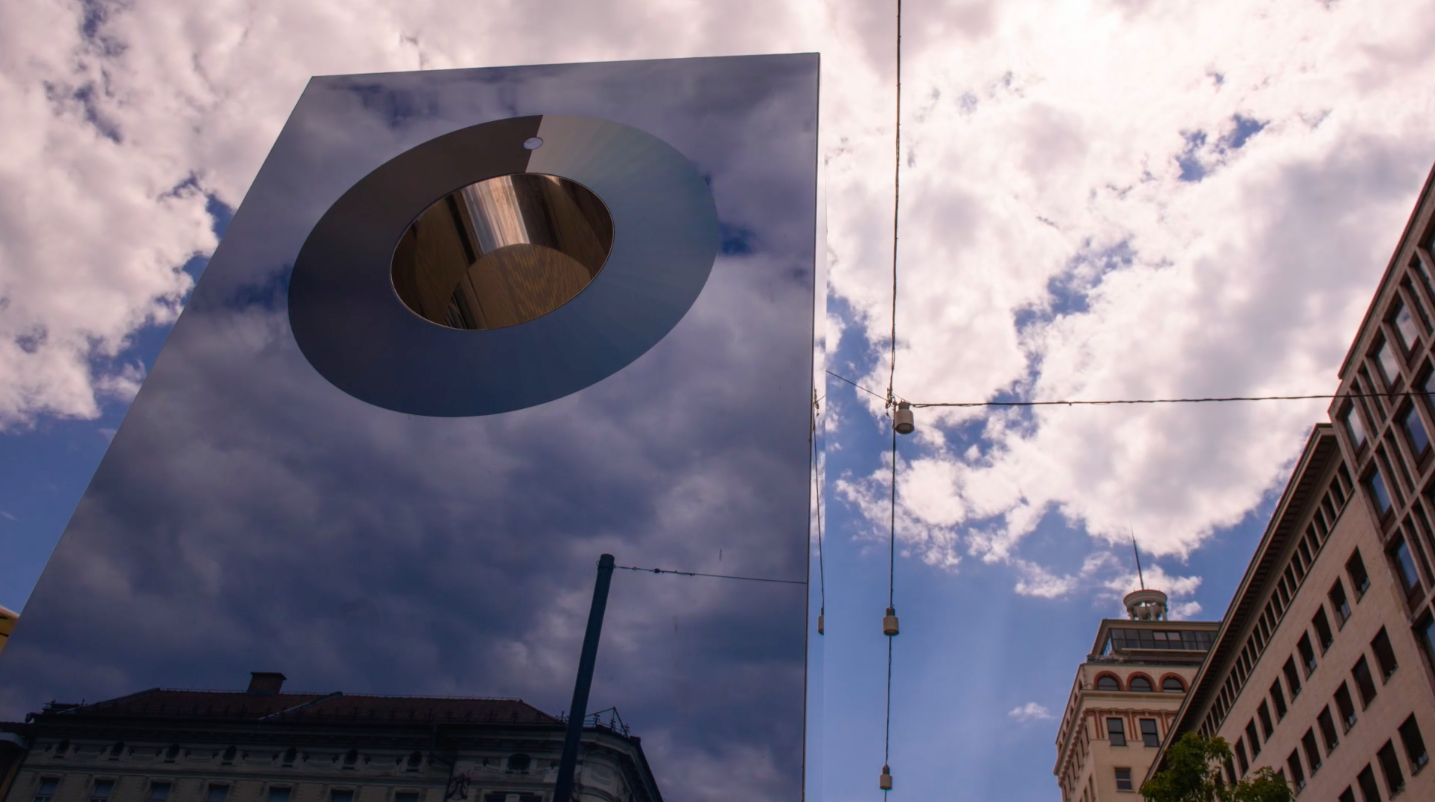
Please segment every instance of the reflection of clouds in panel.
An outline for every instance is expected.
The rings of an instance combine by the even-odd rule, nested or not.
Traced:
[[[698,303],[668,337],[626,369],[574,396],[502,416],[449,420],[405,416],[365,405],[325,383],[302,358],[286,326],[282,269],[330,198],[358,177],[348,159],[379,159],[412,143],[383,134],[360,148],[337,130],[282,136],[185,318],[179,323],[35,592],[17,640],[7,647],[0,710],[17,717],[49,698],[111,698],[149,686],[234,687],[248,669],[284,670],[294,687],[364,693],[519,696],[550,713],[568,705],[598,554],[612,551],[622,564],[794,579],[806,576],[810,327],[810,231],[753,207],[742,178],[697,159],[713,181],[724,213],[755,231],[755,254],[719,260]],[[640,736],[668,799],[749,798],[754,771],[775,799],[797,796],[802,755],[804,587],[621,572],[614,579],[592,698],[593,709],[616,705]],[[312,157],[322,166],[313,183],[279,168]],[[806,165],[775,181],[812,181]]]

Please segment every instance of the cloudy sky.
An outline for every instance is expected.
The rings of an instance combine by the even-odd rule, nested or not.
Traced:
[[[1435,14],[1420,2],[907,2],[904,6],[902,231],[896,393],[915,402],[1307,393],[1333,390],[1336,369],[1435,156]],[[114,2],[0,4],[0,330],[0,604],[19,609],[190,289],[310,76],[391,70],[821,50],[829,274],[828,367],[878,392],[886,388],[891,276],[893,7],[869,2],[352,3]],[[1129,532],[1157,562],[1149,572],[1188,617],[1220,616],[1310,424],[1325,417],[1322,402],[1150,408],[1052,408],[1031,414],[920,410],[918,434],[900,444],[897,603],[905,629],[897,644],[891,754],[899,794],[946,798],[959,786],[985,798],[1054,799],[1052,722],[1097,625],[1132,583]],[[884,647],[876,625],[886,601],[887,435],[880,401],[833,381],[822,406],[827,435],[827,629],[822,658],[822,759],[827,799],[868,798],[881,765]]]

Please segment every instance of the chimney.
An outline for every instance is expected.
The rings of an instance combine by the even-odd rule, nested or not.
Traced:
[[[258,695],[274,695],[280,692],[286,678],[284,674],[277,672],[251,672],[251,679],[246,693]]]

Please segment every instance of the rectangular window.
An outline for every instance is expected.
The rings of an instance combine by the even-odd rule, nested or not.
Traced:
[[[1257,735],[1254,719],[1249,721],[1245,728],[1246,739],[1249,741],[1252,758],[1258,757],[1261,751],[1261,742]]]
[[[1430,440],[1416,407],[1412,406],[1406,411],[1402,421],[1402,427],[1417,459],[1422,458],[1428,452],[1430,445]]]
[[[1301,745],[1309,765],[1311,774],[1314,775],[1318,772],[1322,765],[1322,760],[1313,729],[1308,729],[1302,738]]]
[[[1293,750],[1289,755],[1287,761],[1287,767],[1290,773],[1290,780],[1297,792],[1302,790],[1306,784],[1304,772],[1297,749]]]
[[[1357,802],[1355,795],[1351,787],[1347,787],[1341,794],[1338,799],[1338,802]]]
[[[1127,768],[1115,768],[1116,787],[1118,791],[1134,791],[1131,774],[1131,769]]]
[[[1317,724],[1321,732],[1327,754],[1333,751],[1339,744],[1339,740],[1330,711],[1328,706],[1323,708],[1317,719]]]
[[[1357,548],[1346,564],[1347,573],[1350,579],[1355,592],[1357,601],[1359,601],[1367,591],[1370,585],[1368,575],[1361,556]]]
[[[1239,770],[1240,776],[1244,776],[1247,772],[1249,768],[1249,763],[1243,741],[1239,737],[1234,748]]]
[[[152,782],[150,789],[149,800],[152,802],[167,802],[170,794],[170,783],[166,782]]]
[[[353,798],[354,794],[352,790],[331,790],[331,802],[353,802]]]
[[[1400,379],[1400,364],[1399,359],[1389,341],[1383,341],[1375,353],[1377,365],[1387,386],[1391,388],[1396,387]]]
[[[1392,646],[1384,627],[1382,627],[1373,639],[1371,645],[1381,671],[1382,680],[1387,681],[1396,670],[1398,666]]]
[[[1408,599],[1420,593],[1420,578],[1415,566],[1412,554],[1403,536],[1389,550],[1389,555],[1402,585],[1402,589]]]
[[[1392,796],[1403,790],[1405,783],[1404,777],[1396,755],[1395,749],[1391,741],[1386,741],[1377,754],[1377,758],[1386,781],[1387,789]]]
[[[1381,802],[1381,798],[1371,766],[1367,764],[1357,777],[1357,784],[1360,788],[1364,802]]]
[[[1265,740],[1269,740],[1274,732],[1274,729],[1268,706],[1263,700],[1258,707],[1258,714],[1262,727],[1262,733]]]
[[[1301,693],[1301,685],[1298,673],[1293,658],[1288,658],[1283,667],[1283,672],[1286,679],[1291,698],[1294,700]]]
[[[1374,501],[1379,515],[1383,517],[1389,514],[1393,507],[1392,500],[1385,482],[1380,471],[1377,469],[1372,471],[1367,479],[1367,485]]]
[[[1337,626],[1342,627],[1350,617],[1351,612],[1342,581],[1338,577],[1328,593],[1329,599],[1337,620]]]
[[[1344,729],[1347,733],[1355,724],[1357,720],[1355,708],[1346,683],[1342,682],[1336,691],[1334,696],[1338,710],[1342,719]]]
[[[229,786],[212,784],[208,788],[205,798],[207,802],[226,802],[229,790]]]
[[[287,787],[270,787],[268,798],[269,802],[289,802],[291,794],[291,789]]]
[[[1233,763],[1231,758],[1227,757],[1224,761],[1224,766],[1228,783],[1231,785],[1236,785],[1238,781],[1238,777]]]
[[[1352,668],[1352,675],[1357,685],[1363,708],[1368,708],[1375,698],[1377,693],[1377,689],[1367,662],[1363,655]]]
[[[1140,719],[1139,722],[1144,746],[1154,748],[1160,746],[1160,742],[1156,720],[1152,719]]]
[[[113,780],[102,779],[100,780],[95,780],[91,794],[91,802],[107,802],[113,789]]]
[[[51,802],[53,796],[58,785],[58,778],[41,778],[34,797],[34,802]]]
[[[1416,624],[1415,629],[1421,645],[1425,651],[1427,659],[1435,666],[1435,619],[1427,612],[1424,617]]]
[[[1418,773],[1429,760],[1422,736],[1413,713],[1400,725],[1399,734],[1410,764],[1412,773]]]
[[[1316,669],[1317,665],[1314,651],[1307,633],[1302,635],[1297,645],[1299,653],[1302,659],[1307,677],[1311,676]]]
[[[1366,444],[1367,434],[1354,404],[1346,407],[1342,417],[1347,431],[1356,450],[1358,451]]]
[[[1107,722],[1108,738],[1112,746],[1126,746],[1126,740],[1124,730],[1124,721],[1119,718],[1108,718]]]
[[[1272,685],[1270,691],[1271,698],[1275,708],[1278,720],[1284,719],[1287,709],[1286,703],[1279,680],[1277,679]]]
[[[1398,301],[1391,316],[1390,321],[1396,332],[1406,353],[1412,352],[1418,343],[1419,333],[1413,317],[1405,303]]]
[[[1324,609],[1324,607],[1319,607],[1312,620],[1312,625],[1317,635],[1317,641],[1320,646],[1322,655],[1328,651],[1333,642],[1334,636]]]
[[[416,792],[397,792],[394,798],[395,802],[418,802],[419,798],[419,794]]]

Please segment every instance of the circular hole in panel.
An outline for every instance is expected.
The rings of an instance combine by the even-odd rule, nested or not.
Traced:
[[[401,301],[413,312],[435,324],[461,330],[497,329],[527,322],[559,308],[588,286],[605,264],[613,242],[613,223],[609,211],[597,195],[578,183],[557,176],[525,173],[493,177],[451,192],[428,207],[406,229],[394,251],[391,264],[392,283]]]
[[[536,136],[526,139],[523,143],[523,147],[528,150],[535,150],[543,145],[544,141],[542,138]]]

